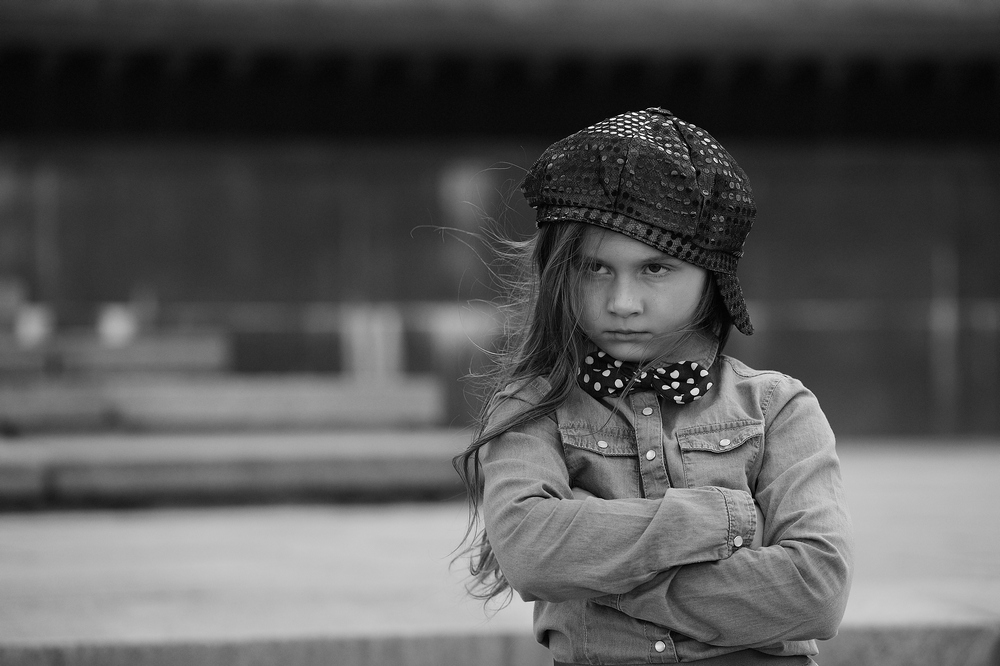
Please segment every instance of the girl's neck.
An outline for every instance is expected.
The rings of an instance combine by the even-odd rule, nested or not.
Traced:
[[[693,361],[706,368],[710,368],[718,356],[719,342],[718,337],[710,332],[702,330],[685,335],[672,350],[662,356],[639,365],[648,365],[661,366],[676,362]]]
[[[718,353],[719,343],[718,337],[708,331],[703,330],[692,333],[686,337],[676,350],[663,359],[664,363],[687,361],[694,361],[706,368],[710,368],[715,361]]]

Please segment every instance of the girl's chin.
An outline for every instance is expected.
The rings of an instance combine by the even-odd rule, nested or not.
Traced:
[[[618,341],[605,339],[595,343],[597,347],[616,359],[628,363],[639,363],[654,362],[660,364],[685,360],[692,350],[674,340],[657,340],[657,344],[651,344],[649,340],[637,341],[630,341],[624,340]]]
[[[617,360],[629,363],[642,363],[651,359],[656,358],[658,350],[652,350],[646,345],[641,345],[629,343],[608,343],[597,346],[603,351]]]

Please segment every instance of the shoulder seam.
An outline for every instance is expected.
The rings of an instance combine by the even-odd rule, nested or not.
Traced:
[[[761,370],[750,368],[740,361],[732,357],[724,355],[720,357],[734,372],[742,377],[749,378],[764,375],[776,375],[784,377],[789,377],[785,373],[775,370]],[[742,366],[737,368],[737,363]]]
[[[794,382],[794,378],[780,371],[772,370],[760,370],[752,369],[736,359],[728,356],[721,357],[727,363],[734,373],[744,378],[769,377],[773,379],[763,394],[760,406],[764,419],[766,433],[769,427],[769,411],[772,400],[779,385],[783,382]],[[737,363],[742,366],[737,368]]]
[[[769,410],[772,399],[777,388],[782,379],[788,377],[780,373],[776,373],[780,376],[776,376],[766,392],[762,401],[761,407],[765,423],[765,433],[768,428],[769,414]]]
[[[497,397],[503,399],[512,399],[531,404],[537,403],[547,393],[548,383],[545,378],[539,376],[528,380],[523,379],[512,382],[497,394]]]

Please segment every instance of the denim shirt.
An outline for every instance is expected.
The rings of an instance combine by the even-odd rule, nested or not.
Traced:
[[[483,449],[484,496],[483,511],[487,535],[506,579],[525,601],[534,601],[534,633],[556,661],[592,664],[649,664],[699,660],[753,648],[764,655],[816,655],[816,640],[834,636],[843,614],[851,581],[853,539],[832,432],[813,394],[796,380],[777,372],[753,370],[733,358],[720,355],[710,369],[714,388],[700,401],[684,406],[661,403],[653,392],[634,392],[616,403],[596,400],[577,387],[558,411],[503,434]],[[550,385],[540,377],[499,394],[494,419],[503,419],[542,399]],[[763,548],[750,548],[758,524],[754,501],[764,513]],[[591,492],[595,497],[574,500],[573,487]]]

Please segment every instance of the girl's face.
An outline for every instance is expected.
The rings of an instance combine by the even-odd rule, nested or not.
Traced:
[[[705,290],[708,274],[706,270],[683,261],[617,232],[591,226],[585,231],[581,251],[580,325],[588,337],[602,350],[620,361],[643,362],[664,356],[663,360],[681,360],[671,357],[680,352],[677,348],[690,328]]]

